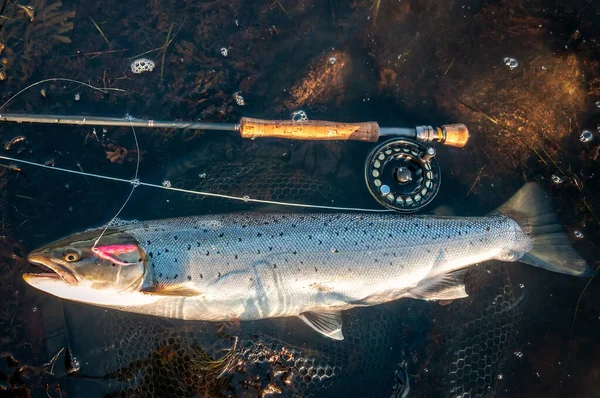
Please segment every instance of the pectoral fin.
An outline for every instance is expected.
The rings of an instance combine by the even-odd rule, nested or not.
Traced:
[[[464,280],[466,269],[463,269],[452,273],[440,275],[422,280],[415,288],[411,289],[407,296],[412,298],[424,300],[450,300],[467,297],[468,295],[465,289]]]
[[[344,338],[342,331],[342,320],[341,311],[335,310],[330,311],[320,311],[302,312],[299,316],[304,322],[316,331],[327,337],[336,340],[343,340]]]
[[[190,297],[202,295],[203,293],[193,285],[188,283],[181,283],[179,284],[159,284],[152,286],[142,288],[140,292],[144,293],[163,296],[175,296]]]

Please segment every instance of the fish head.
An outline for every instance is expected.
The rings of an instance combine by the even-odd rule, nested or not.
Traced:
[[[94,230],[72,235],[31,252],[28,256],[28,261],[46,271],[42,273],[28,273],[23,275],[24,280],[30,285],[36,288],[59,297],[97,304],[103,304],[103,296],[114,297],[122,293],[140,291],[143,281],[147,262],[145,253],[134,238],[125,232],[117,230],[107,230],[99,240],[102,231]]]

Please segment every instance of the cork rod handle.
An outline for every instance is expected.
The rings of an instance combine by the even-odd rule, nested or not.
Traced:
[[[257,119],[243,117],[240,123],[240,133],[243,138],[279,138],[301,140],[352,140],[370,142],[376,142],[379,137],[379,125],[375,122],[349,123],[343,123],[326,121],[312,120],[297,122],[290,120],[282,121]]]

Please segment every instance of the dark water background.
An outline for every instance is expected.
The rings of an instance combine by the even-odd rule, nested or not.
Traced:
[[[31,3],[37,13],[33,23],[13,4],[8,5],[2,35],[8,78],[0,87],[4,99],[30,84],[51,77],[69,77],[97,86],[122,88],[128,93],[107,95],[69,83],[49,82],[24,92],[2,111],[123,116],[128,113],[140,118],[237,122],[241,116],[288,119],[291,112],[303,108],[311,119],[350,121],[376,120],[383,126],[439,125],[458,121],[468,125],[473,136],[466,149],[438,148],[443,181],[438,197],[426,210],[447,204],[459,215],[482,215],[504,201],[526,181],[540,181],[551,196],[576,248],[594,268],[598,266],[598,138],[583,144],[578,137],[585,128],[598,135],[600,88],[600,5],[592,0],[476,1],[431,0],[299,1],[106,2],[91,4],[66,1],[57,8],[44,0]],[[490,373],[469,396],[600,396],[600,312],[598,280],[593,279],[582,296],[574,324],[575,307],[587,280],[556,275],[519,264],[490,263],[504,273],[478,273],[472,287],[483,286],[480,299],[445,306],[409,301],[345,314],[348,331],[362,338],[337,348],[304,330],[299,320],[277,320],[243,326],[239,333],[255,343],[270,338],[300,348],[305,356],[320,350],[343,370],[331,380],[310,388],[297,384],[290,394],[324,396],[391,396],[403,355],[407,356],[411,396],[451,396],[452,352],[505,337]],[[151,334],[151,322],[131,320],[119,314],[68,303],[31,290],[21,280],[27,251],[70,233],[106,223],[122,205],[130,186],[24,166],[21,174],[1,168],[2,203],[0,349],[3,357],[13,355],[25,368],[2,363],[3,388],[31,390],[33,396],[101,396],[116,387],[107,381],[65,375],[62,356],[51,375],[39,369],[67,342],[86,375],[105,375],[112,365],[135,360],[135,342]],[[266,140],[244,141],[232,134],[137,130],[142,155],[140,178],[144,181],[226,191],[240,196],[282,193],[291,173],[307,184],[302,192],[286,192],[285,196],[305,203],[376,207],[363,182],[363,162],[372,144]],[[92,135],[92,128],[33,125],[0,125],[2,143],[22,134],[27,139],[4,154],[42,163],[52,159],[57,166],[130,179],[135,167],[135,147],[130,128],[95,128],[99,140]],[[223,201],[206,200],[140,187],[120,217],[146,219],[213,213],[261,207]],[[214,381],[186,396],[229,394],[261,395],[271,383],[270,370],[249,368],[229,380],[227,388]],[[499,286],[512,301],[509,318],[482,305]],[[154,72],[134,76],[128,67],[134,56],[157,48],[145,56],[157,62]],[[215,336],[217,331],[202,322],[185,336]],[[152,387],[131,396],[175,395],[182,390],[158,390]],[[122,147],[130,152],[119,162],[111,162],[106,154]],[[463,333],[469,322],[490,332]],[[232,94],[240,90],[247,105],[237,106]],[[503,58],[514,57],[520,65],[510,71]],[[69,44],[52,39],[53,33],[71,38]],[[173,39],[161,60],[167,36]],[[228,57],[220,56],[220,47],[228,47]],[[169,331],[189,326],[167,324]],[[74,26],[62,34],[65,22]],[[234,183],[222,182],[233,175]],[[247,381],[256,374],[256,384]]]

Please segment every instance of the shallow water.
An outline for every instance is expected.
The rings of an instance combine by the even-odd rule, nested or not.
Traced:
[[[459,122],[467,124],[473,136],[465,149],[437,147],[443,182],[437,198],[423,212],[445,204],[462,216],[483,215],[503,202],[526,181],[540,181],[552,199],[575,247],[595,269],[598,265],[596,242],[599,236],[598,163],[600,5],[592,1],[537,0],[496,2],[437,0],[299,1],[103,2],[101,6],[65,1],[58,9],[42,0],[34,2],[34,22],[10,4],[4,13],[9,19],[0,33],[8,63],[0,91],[4,100],[31,83],[51,77],[69,77],[100,87],[122,88],[127,94],[106,95],[71,83],[51,82],[30,89],[13,100],[2,112],[80,114],[122,117],[128,113],[140,118],[237,122],[241,116],[286,119],[302,108],[310,119],[349,121],[377,120],[382,126],[438,125]],[[22,174],[0,167],[1,206],[0,352],[13,356],[25,369],[1,360],[2,388],[30,389],[33,396],[258,396],[402,396],[408,379],[408,397],[454,396],[596,396],[600,378],[600,314],[598,281],[594,278],[577,302],[589,279],[557,275],[524,265],[493,262],[474,268],[466,280],[470,298],[445,305],[406,300],[344,313],[346,341],[334,343],[315,334],[296,318],[223,325],[200,322],[184,323],[148,318],[61,301],[27,287],[19,276],[30,267],[23,258],[30,250],[68,234],[108,222],[122,205],[131,186],[22,165]],[[364,184],[364,160],[374,144],[351,142],[306,142],[275,140],[243,140],[234,134],[136,129],[141,150],[140,180],[159,184],[166,179],[176,186],[244,196],[327,205],[378,208]],[[3,153],[8,156],[44,163],[52,159],[57,167],[133,179],[136,155],[131,129],[96,126],[5,125],[0,125],[0,138],[4,144],[19,135],[27,138]],[[138,187],[122,214],[123,218],[149,219],[265,208],[261,206]],[[207,368],[200,358],[222,358],[233,345],[237,336],[235,361],[224,375]],[[156,63],[154,71],[135,76],[128,66],[137,55],[144,54]],[[79,371],[67,374],[74,360],[65,365],[66,347],[79,364]],[[596,135],[589,143],[578,140],[584,128]],[[53,368],[40,369],[63,348]],[[246,105],[237,105],[233,94],[241,90]],[[70,44],[52,39],[53,33],[70,38]],[[506,56],[518,60],[518,66],[505,65]]]

